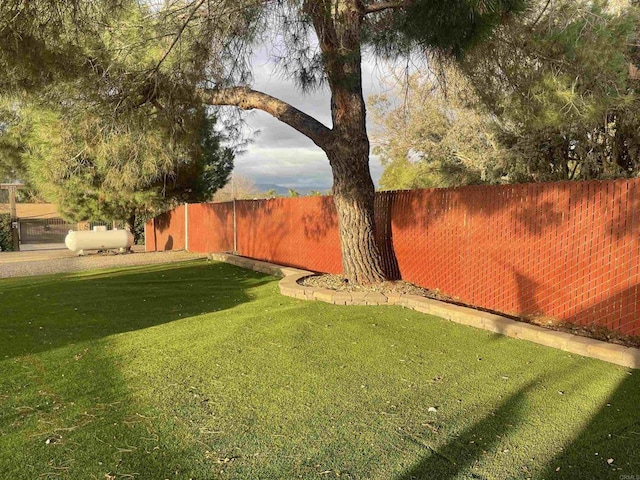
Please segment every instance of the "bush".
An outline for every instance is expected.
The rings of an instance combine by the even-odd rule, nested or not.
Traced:
[[[13,251],[13,246],[11,232],[11,220],[10,215],[6,214],[0,214],[0,251]]]

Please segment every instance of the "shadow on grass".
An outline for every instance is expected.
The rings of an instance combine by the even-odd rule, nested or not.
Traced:
[[[586,423],[583,429],[550,461],[538,469],[532,465],[534,471],[523,472],[523,478],[560,479],[614,479],[635,478],[640,475],[640,458],[637,453],[640,449],[640,414],[637,409],[640,396],[640,371],[634,369],[625,380],[620,383],[602,406]],[[411,468],[395,479],[398,480],[414,480],[468,478],[485,478],[485,476],[473,472],[473,465],[494,449],[501,438],[527,420],[526,396],[538,381],[532,381],[505,400],[496,411],[477,422],[442,447],[435,449],[425,446],[431,451]],[[579,388],[577,383],[572,389]]]
[[[525,407],[527,393],[533,386],[535,382],[530,382],[505,400],[493,414],[484,418],[467,429],[458,436],[454,437],[443,447],[436,449],[429,448],[431,453],[410,469],[399,476],[396,480],[421,480],[434,479],[443,480],[455,478],[461,473],[466,471],[487,452],[491,450],[503,435],[520,423],[526,414]],[[471,478],[484,478],[474,474]]]
[[[632,370],[629,375],[617,388],[607,401],[569,445],[550,462],[540,478],[553,479],[571,479],[578,478],[601,479],[640,478],[640,412],[637,407],[640,396],[640,370]]]
[[[252,299],[246,291],[273,280],[264,275],[224,264],[199,263],[177,264],[98,272],[2,280],[0,284],[0,359],[41,352],[67,345],[158,325],[200,314],[228,309]]]
[[[139,401],[140,393],[131,389],[136,383],[122,374],[122,357],[111,348],[107,336],[147,328],[204,313],[228,309],[252,299],[251,289],[273,280],[266,276],[227,264],[189,263],[66,275],[0,280],[0,478],[24,479],[91,478],[210,478],[214,473],[204,460],[202,445],[189,441],[188,420],[170,416],[153,405]]]
[[[108,342],[98,340],[86,348],[65,348],[3,361],[0,384],[0,478],[17,480],[74,478],[99,479],[134,478],[191,478],[202,465],[202,450],[194,443],[175,441],[186,436],[184,425],[178,420],[169,420],[150,406],[139,402],[122,375],[116,356],[109,351]]]

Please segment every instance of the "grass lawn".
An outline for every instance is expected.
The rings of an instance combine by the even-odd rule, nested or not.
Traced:
[[[341,307],[280,297],[275,278],[227,265],[201,261],[178,264],[87,273],[0,280],[0,479],[315,479],[389,479],[620,478],[625,475],[640,475],[640,372],[459,325],[398,307]]]

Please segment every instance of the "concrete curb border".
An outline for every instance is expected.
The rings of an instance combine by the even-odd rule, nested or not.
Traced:
[[[443,318],[461,324],[489,331],[510,337],[529,341],[584,356],[635,369],[640,369],[640,349],[613,344],[598,340],[557,331],[518,321],[495,314],[414,295],[397,294],[387,295],[376,292],[343,292],[304,286],[297,283],[301,279],[315,273],[310,271],[287,267],[226,253],[213,253],[209,258],[275,276],[281,278],[279,285],[281,294],[304,300],[316,300],[337,305],[396,305]]]

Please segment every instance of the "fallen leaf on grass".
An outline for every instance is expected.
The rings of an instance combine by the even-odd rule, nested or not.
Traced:
[[[435,433],[439,433],[439,431],[438,427],[430,423],[423,423],[422,426],[428,428]]]

